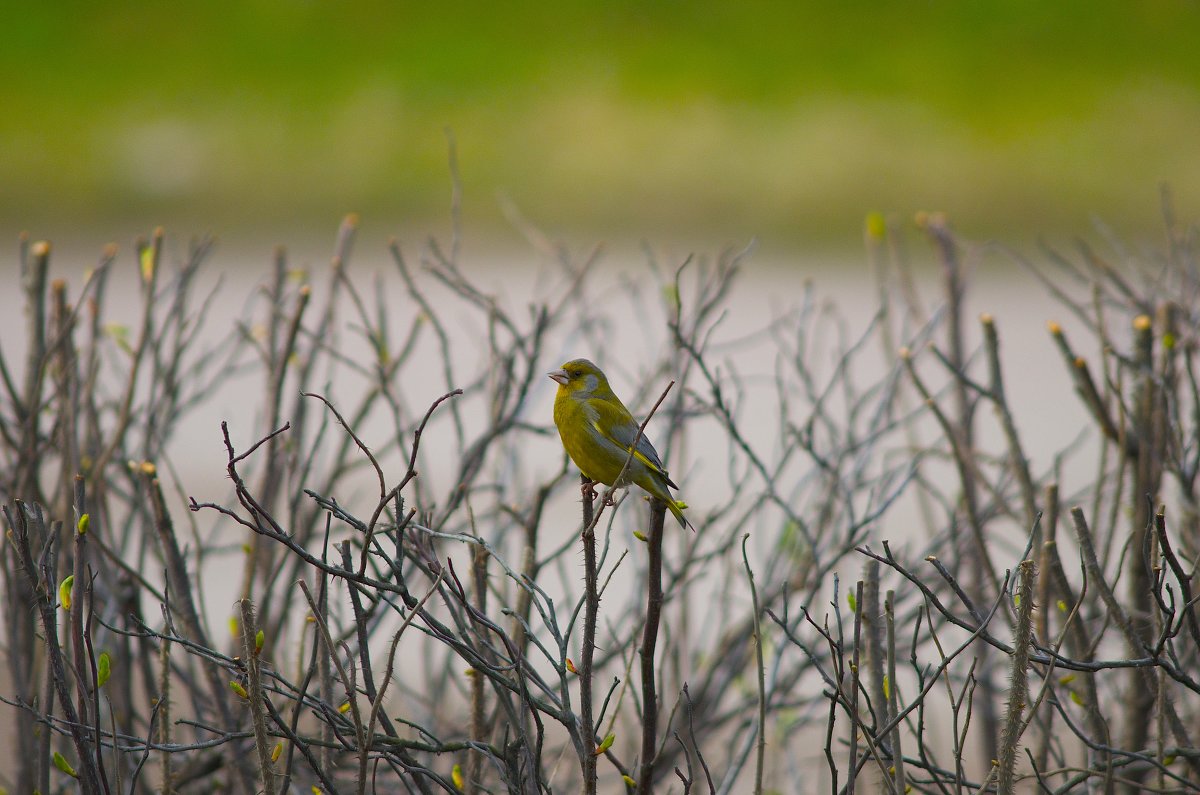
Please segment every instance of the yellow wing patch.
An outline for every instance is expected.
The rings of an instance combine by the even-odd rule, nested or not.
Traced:
[[[663,472],[660,466],[635,448],[633,451],[633,459],[641,463],[647,467],[653,472]],[[607,439],[617,446],[627,454],[631,451],[628,446],[621,444],[614,439],[602,429],[598,421],[593,420],[591,424],[594,430],[603,438]]]

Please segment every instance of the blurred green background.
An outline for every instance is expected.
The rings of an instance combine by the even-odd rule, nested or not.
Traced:
[[[393,227],[445,226],[450,193],[445,128],[457,138],[467,222],[476,233],[505,229],[504,202],[553,233],[594,237],[740,239],[856,244],[865,212],[943,209],[968,234],[1016,239],[1085,232],[1097,216],[1125,235],[1157,235],[1160,225],[1158,185],[1169,181],[1185,219],[1200,209],[1200,10],[1195,2],[955,2],[786,4],[770,2],[343,3],[245,0],[201,3],[47,3],[10,7],[0,59],[0,207],[4,230],[172,224],[174,233],[332,229],[345,211]]]

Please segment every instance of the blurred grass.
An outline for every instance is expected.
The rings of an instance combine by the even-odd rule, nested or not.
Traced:
[[[0,210],[8,222],[26,226],[50,219],[102,223],[131,217],[215,226],[321,222],[351,210],[412,221],[444,217],[449,195],[444,127],[452,128],[459,143],[469,220],[482,227],[501,222],[496,193],[505,194],[538,224],[602,235],[768,235],[798,239],[856,236],[863,212],[944,208],[965,228],[980,233],[1079,231],[1095,213],[1131,235],[1157,228],[1156,184],[1169,179],[1183,207],[1200,202],[1200,101],[1199,10],[1190,2],[836,4],[567,2],[544,4],[329,3],[253,1],[188,4],[59,2],[9,11],[0,90]]]

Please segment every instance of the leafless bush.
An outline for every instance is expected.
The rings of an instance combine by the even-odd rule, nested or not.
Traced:
[[[50,246],[20,242],[21,297],[29,321],[20,362],[1,358],[4,650],[16,767],[0,777],[10,791],[161,792],[531,792],[1072,791],[1190,791],[1200,788],[1200,756],[1190,738],[1200,717],[1195,575],[1200,402],[1195,370],[1199,305],[1195,235],[1168,218],[1168,250],[1157,256],[1048,251],[1026,266],[1089,334],[1076,340],[1052,324],[1046,344],[1060,348],[1078,394],[1045,394],[1046,401],[1080,401],[1094,429],[1089,442],[1035,465],[1004,383],[1027,375],[1000,354],[1000,323],[964,317],[970,247],[937,215],[919,218],[946,292],[933,311],[924,308],[895,226],[872,217],[865,237],[878,304],[871,318],[846,318],[809,288],[746,336],[724,331],[745,252],[663,266],[649,252],[644,272],[613,277],[597,250],[582,257],[528,234],[543,268],[529,297],[512,302],[486,290],[463,263],[459,245],[391,246],[393,272],[368,278],[351,270],[352,219],[339,232],[331,267],[299,278],[281,249],[248,318],[225,336],[204,325],[215,294],[200,292],[204,242],[175,265],[164,261],[162,232],[138,246],[134,265],[107,251],[72,301],[65,281],[50,281]],[[592,355],[625,385],[689,500],[695,534],[662,527],[662,506],[583,484],[582,510],[559,511],[578,484],[537,401],[563,352]],[[232,495],[198,494],[174,474],[179,430],[199,405],[234,379],[258,412],[258,431],[221,424]],[[139,269],[141,316],[126,332],[110,314],[109,278],[118,267]],[[206,582],[239,579],[230,640],[208,616]],[[1059,494],[1061,466],[1090,455],[1095,474],[1077,493]],[[920,530],[895,549],[880,529],[899,510]]]

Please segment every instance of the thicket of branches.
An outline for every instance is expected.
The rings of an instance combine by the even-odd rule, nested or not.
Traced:
[[[165,256],[161,230],[124,258],[110,250],[80,285],[53,278],[50,246],[20,241],[20,288],[6,292],[7,311],[27,313],[27,333],[0,348],[0,488],[6,525],[2,564],[5,733],[16,754],[0,781],[11,792],[759,792],[1200,791],[1200,627],[1196,614],[1200,392],[1196,371],[1200,289],[1195,230],[1167,219],[1165,248],[1151,255],[1107,245],[1006,255],[1038,288],[1053,291],[1081,334],[1051,324],[1044,344],[1058,348],[1075,393],[1046,390],[1044,401],[1080,405],[1081,443],[1033,461],[1005,384],[1027,377],[1018,349],[1000,356],[1001,322],[965,314],[971,260],[981,248],[958,239],[939,215],[918,218],[919,240],[905,245],[898,224],[868,219],[863,284],[879,294],[871,317],[845,317],[809,288],[773,317],[736,299],[744,252],[667,264],[647,253],[645,269],[615,277],[598,250],[580,255],[528,234],[542,267],[531,295],[501,299],[462,260],[459,244],[392,245],[390,272],[360,273],[351,264],[352,220],[341,227],[330,267],[298,274],[282,249],[235,328],[205,325],[220,292],[202,289],[207,243],[194,243],[179,262]],[[567,354],[595,357],[626,397],[680,483],[696,533],[663,527],[662,508],[634,494],[581,484],[549,425],[546,373]],[[230,493],[200,494],[175,471],[185,424],[229,381],[238,379],[242,427],[221,426]],[[138,318],[120,317],[112,287],[119,268],[136,274]],[[943,294],[926,306],[909,260],[936,262]],[[727,312],[763,317],[749,337],[724,333]],[[212,587],[238,596],[229,616],[210,615]],[[1068,494],[1058,484],[1068,460],[1087,484]]]

